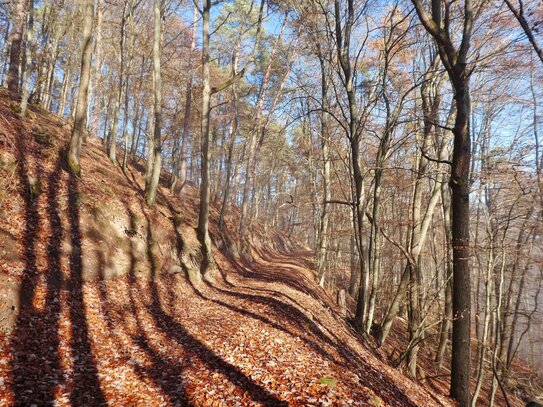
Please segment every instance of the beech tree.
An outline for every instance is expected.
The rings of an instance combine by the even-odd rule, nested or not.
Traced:
[[[442,15],[442,1],[432,0],[431,14],[421,0],[412,0],[421,22],[427,30],[435,39],[442,62],[448,74],[455,93],[456,113],[454,128],[454,144],[452,153],[450,186],[452,193],[452,210],[453,282],[453,331],[451,377],[451,396],[465,406],[469,405],[471,398],[470,391],[471,285],[469,261],[470,223],[470,183],[469,176],[470,172],[471,146],[469,123],[471,108],[469,82],[472,68],[468,66],[468,58],[475,15],[473,6],[470,0],[463,1],[463,32],[459,48],[451,41],[450,8],[445,8],[445,16]]]
[[[153,148],[148,154],[153,154],[152,165],[151,175],[146,184],[146,199],[149,206],[154,205],[161,169],[161,147],[162,141],[161,137],[162,121],[162,90],[161,67],[161,53],[162,31],[163,9],[165,3],[161,0],[155,0],[153,8],[154,18],[153,51],[153,92],[154,96],[153,111],[154,115]]]
[[[23,40],[24,28],[26,17],[27,5],[26,7],[27,1],[23,0],[17,0],[13,2],[12,11],[13,16],[11,29],[8,40],[10,44],[9,53],[9,67],[7,77],[7,84],[9,93],[12,98],[17,99],[19,95],[20,72],[21,66],[21,53]]]
[[[211,240],[209,234],[209,228],[210,184],[210,118],[211,96],[222,91],[232,85],[242,77],[247,69],[247,65],[243,67],[240,71],[234,73],[230,78],[219,85],[212,88],[210,82],[210,16],[212,4],[209,0],[203,0],[203,4],[200,12],[202,16],[202,63],[203,79],[201,123],[202,141],[201,170],[200,204],[199,209],[199,217],[197,230],[198,238],[202,247],[203,265],[203,271],[214,267],[214,261],[211,246]],[[263,18],[264,0],[261,0],[259,9],[253,54],[253,58],[258,49],[259,35]]]
[[[69,145],[67,158],[69,168],[75,175],[80,176],[81,170],[80,158],[82,142],[85,130],[85,124],[87,109],[87,96],[90,77],[92,53],[92,37],[94,14],[94,0],[87,0],[84,5],[84,25],[82,35],[82,47],[81,66],[80,81],[78,91],[77,103],[75,112],[73,128]]]

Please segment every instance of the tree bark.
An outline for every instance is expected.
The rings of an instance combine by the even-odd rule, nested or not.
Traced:
[[[180,194],[185,186],[187,179],[187,149],[190,126],[192,101],[193,79],[193,56],[196,45],[197,22],[198,20],[197,8],[195,4],[193,12],[193,26],[187,70],[188,74],[186,89],[185,108],[182,133],[179,151],[179,157],[175,157],[177,163],[178,162],[173,174],[172,179],[171,189]]]
[[[85,128],[85,122],[87,107],[87,99],[90,76],[92,53],[92,33],[94,14],[94,0],[86,0],[84,11],[84,21],[81,66],[80,83],[78,93],[77,103],[73,128],[69,145],[67,163],[70,170],[75,176],[80,176],[81,170],[80,158],[83,135]]]
[[[469,260],[470,204],[469,200],[470,186],[471,141],[469,123],[471,112],[469,85],[471,71],[467,67],[467,60],[471,45],[471,38],[474,19],[471,0],[464,0],[463,27],[461,44],[457,48],[452,41],[450,33],[442,28],[442,8],[441,0],[432,0],[432,14],[428,14],[422,0],[412,0],[420,21],[431,36],[435,39],[442,63],[447,71],[453,89],[456,106],[456,118],[453,132],[454,136],[451,175],[449,185],[451,190],[453,265],[453,324],[450,395],[463,407],[470,406],[471,342],[471,285]],[[448,22],[450,16],[446,14],[444,20]],[[451,9],[445,8],[447,14]]]
[[[329,206],[328,202],[332,199],[330,182],[331,166],[329,147],[329,140],[327,116],[328,104],[328,76],[324,59],[320,47],[317,42],[317,45],[321,76],[321,96],[323,108],[320,113],[321,129],[321,154],[323,165],[322,179],[323,187],[323,198],[317,245],[317,270],[318,282],[321,287],[324,287],[326,272],[326,256],[328,247],[329,211]]]
[[[152,206],[155,202],[161,169],[161,139],[162,117],[162,92],[161,69],[161,42],[162,36],[163,0],[154,0],[154,26],[153,49],[153,75],[154,105],[154,130],[153,135],[154,143],[152,152],[153,156],[153,163],[150,181],[146,190],[146,201],[148,206]]]
[[[455,97],[457,108],[457,115],[454,130],[454,142],[450,184],[451,192],[451,198],[453,261],[453,325],[452,348],[451,381],[451,396],[463,405],[468,405],[470,400],[470,363],[471,353],[470,349],[471,327],[471,285],[469,261],[469,226],[470,206],[469,197],[470,189],[469,176],[471,156],[471,147],[469,130],[470,104],[469,87],[466,83],[456,87]]]
[[[210,106],[211,96],[210,73],[210,22],[211,0],[203,0],[202,17],[202,80],[203,84],[202,99],[201,127],[202,141],[201,164],[201,181],[200,194],[199,217],[197,231],[198,238],[201,244],[202,260],[202,271],[204,272],[213,266],[214,262],[211,246],[211,240],[209,234],[209,217],[210,195],[210,155],[209,151],[210,137]]]
[[[9,94],[12,99],[19,99],[19,93],[21,58],[21,50],[23,39],[23,34],[26,15],[26,0],[15,0],[13,8],[13,23],[9,38],[10,45],[9,60],[9,66],[7,78],[7,85]]]
[[[28,0],[28,10],[26,36],[25,59],[25,64],[26,68],[23,77],[23,86],[21,106],[21,114],[25,116],[28,103],[30,84],[32,76],[33,67],[32,56],[32,50],[34,46],[34,0]]]
[[[102,62],[103,64],[102,55],[102,23],[103,17],[102,0],[97,0],[96,8],[96,36],[95,43],[96,65],[94,73],[94,103],[92,117],[92,132],[97,135],[99,130],[100,112],[103,102],[103,96],[96,91],[98,88],[100,80],[102,76]]]
[[[123,88],[125,56],[126,31],[127,13],[130,6],[129,1],[125,1],[124,3],[121,20],[120,44],[119,61],[119,80],[116,97],[114,99],[112,123],[108,139],[108,154],[111,161],[114,165],[117,165],[116,154],[116,148],[118,128],[119,113],[123,92]]]

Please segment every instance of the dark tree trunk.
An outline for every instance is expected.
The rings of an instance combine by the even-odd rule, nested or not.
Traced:
[[[13,9],[13,22],[12,29],[9,36],[10,45],[9,60],[9,66],[7,78],[7,84],[9,93],[11,98],[15,99],[19,99],[20,72],[21,58],[21,52],[26,12],[26,0],[16,0]]]
[[[470,185],[469,179],[471,155],[471,147],[469,130],[470,104],[469,88],[467,84],[458,84],[455,88],[455,97],[457,108],[457,114],[454,129],[454,144],[450,183],[451,193],[451,199],[453,262],[453,322],[451,376],[451,396],[463,405],[466,399],[469,404],[470,394],[470,368],[471,288],[469,258],[470,205],[469,201]]]

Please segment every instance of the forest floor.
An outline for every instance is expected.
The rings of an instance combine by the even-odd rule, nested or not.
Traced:
[[[236,237],[234,222],[223,233],[217,229],[217,207],[212,208],[211,236],[223,250],[214,249],[218,273],[212,278],[192,284],[186,275],[198,260],[194,250],[198,192],[188,185],[181,200],[161,185],[156,206],[150,210],[144,203],[142,167],[136,163],[125,173],[108,161],[98,138],[91,137],[84,146],[82,180],[69,175],[63,168],[61,152],[69,137],[69,126],[59,118],[34,108],[23,121],[5,96],[0,97],[0,324],[0,405],[113,406],[349,406],[454,406],[447,396],[447,383],[439,377],[419,385],[385,362],[381,353],[365,345],[346,321],[330,296],[312,281],[312,255],[307,249],[283,240],[279,232],[256,229],[251,259],[234,256],[227,248]],[[231,209],[230,218],[236,219],[236,209]]]

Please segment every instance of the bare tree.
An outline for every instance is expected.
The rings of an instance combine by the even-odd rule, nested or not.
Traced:
[[[162,28],[164,0],[155,0],[153,8],[154,22],[153,51],[153,91],[154,96],[153,111],[154,114],[153,149],[148,152],[153,155],[151,176],[146,186],[146,200],[148,205],[151,206],[155,203],[157,189],[161,170],[161,147],[162,142],[161,138],[162,122],[162,90],[161,67],[161,50]]]
[[[21,51],[23,40],[23,35],[26,16],[27,5],[27,0],[15,0],[12,11],[13,9],[12,27],[9,36],[10,47],[9,56],[9,68],[7,76],[7,84],[9,93],[12,98],[15,99],[19,97],[20,70],[21,64]]]
[[[90,77],[92,54],[92,35],[94,15],[94,0],[87,0],[84,4],[84,25],[82,35],[82,51],[80,80],[74,123],[69,145],[67,161],[71,172],[80,177],[81,171],[80,158],[83,135],[85,128],[85,122],[87,110],[88,90]]]
[[[463,28],[461,42],[458,48],[452,41],[450,7],[446,6],[444,19],[442,14],[443,4],[441,0],[432,0],[430,12],[422,0],[412,0],[422,24],[436,42],[442,62],[449,76],[453,88],[456,105],[456,115],[454,127],[454,142],[450,181],[452,213],[453,277],[453,328],[450,396],[459,401],[461,406],[468,406],[470,401],[471,307],[471,286],[469,260],[470,224],[470,181],[471,143],[469,125],[471,106],[469,86],[471,71],[468,67],[468,55],[470,50],[474,16],[472,0],[463,0],[462,22]]]

